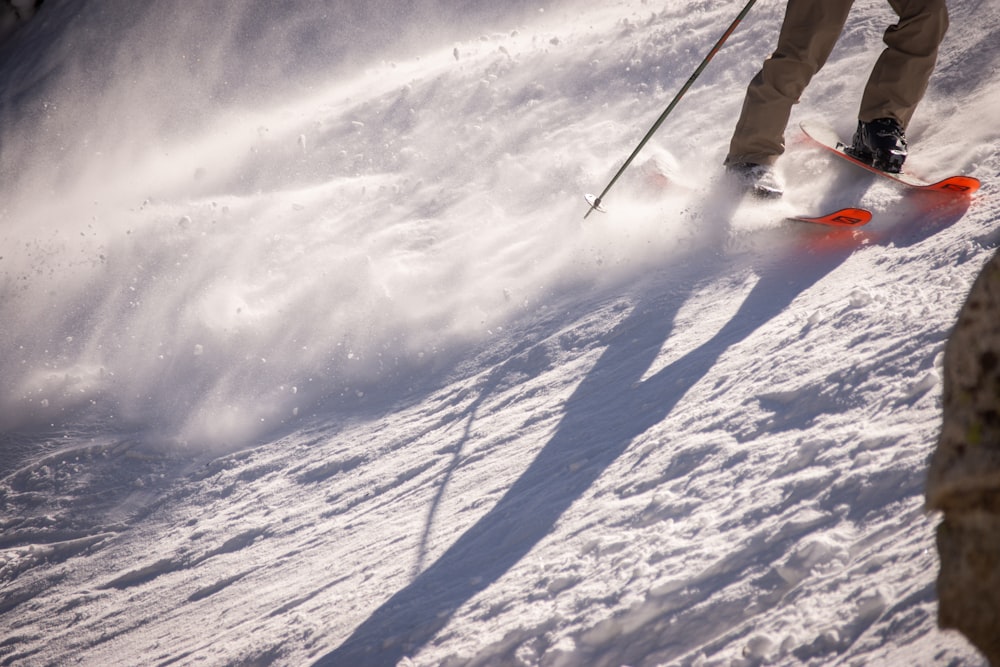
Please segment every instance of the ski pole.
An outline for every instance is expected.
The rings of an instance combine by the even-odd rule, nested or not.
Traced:
[[[662,124],[694,82],[700,75],[714,56],[719,50],[749,12],[757,0],[749,0],[742,10],[700,64],[646,134],[618,171],[604,189],[600,195],[586,194],[585,198],[590,206],[584,217],[586,219],[595,209],[604,212],[600,204],[607,193]]]

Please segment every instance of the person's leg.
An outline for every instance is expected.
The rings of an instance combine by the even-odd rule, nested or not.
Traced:
[[[740,117],[732,138],[726,164],[772,164],[784,151],[784,134],[793,106],[799,99],[814,74],[822,68],[839,38],[854,0],[789,0],[775,51],[749,85]]]
[[[867,83],[860,108],[858,125],[848,153],[881,169],[891,172],[900,172],[908,153],[905,129],[925,92],[937,58],[938,48],[948,27],[948,17],[945,0],[888,0],[900,21],[885,32],[884,39],[887,47],[879,57]]]
[[[887,47],[876,62],[865,89],[859,112],[859,120],[865,122],[886,118],[897,120],[905,129],[924,94],[937,60],[938,48],[948,27],[948,14],[945,0],[888,0],[899,17],[899,22],[884,33],[884,41]]]

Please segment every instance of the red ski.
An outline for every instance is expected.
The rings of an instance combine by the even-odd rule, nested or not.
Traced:
[[[972,177],[961,175],[952,176],[936,182],[929,182],[907,173],[890,173],[875,168],[869,164],[850,155],[845,152],[845,144],[840,141],[835,131],[828,126],[819,122],[804,122],[799,125],[807,137],[820,146],[850,162],[871,172],[887,178],[901,184],[920,191],[933,192],[961,196],[970,196],[980,188],[980,181]]]
[[[789,216],[788,219],[794,221],[811,223],[839,227],[859,227],[864,225],[871,221],[872,217],[872,213],[867,210],[859,208],[846,208],[824,215],[816,217],[806,216]]]

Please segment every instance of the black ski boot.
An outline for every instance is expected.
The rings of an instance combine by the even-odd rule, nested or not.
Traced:
[[[726,165],[726,172],[735,182],[738,189],[744,193],[748,193],[757,198],[766,199],[773,199],[780,198],[783,193],[783,188],[775,173],[773,168],[769,165],[750,163],[732,163]]]
[[[899,173],[907,156],[907,144],[903,128],[899,122],[891,118],[884,118],[866,122],[860,120],[851,145],[844,150],[847,154],[869,164],[875,168],[890,173]]]

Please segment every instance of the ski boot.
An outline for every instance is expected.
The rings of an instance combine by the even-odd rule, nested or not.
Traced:
[[[783,189],[771,165],[740,162],[726,165],[726,171],[732,178],[741,192],[750,194],[755,197],[763,199],[773,199],[780,198],[783,193]]]
[[[907,154],[907,144],[903,128],[899,122],[890,118],[884,118],[867,122],[859,121],[851,146],[844,148],[847,154],[868,164],[877,169],[890,173],[900,173]]]

